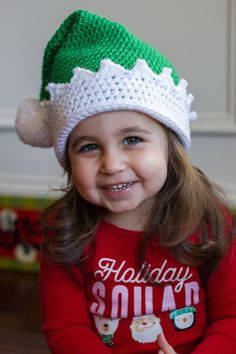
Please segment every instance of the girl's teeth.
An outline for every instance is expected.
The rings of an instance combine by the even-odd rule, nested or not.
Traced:
[[[120,184],[108,186],[104,188],[106,188],[109,191],[115,192],[124,190],[131,186],[132,183],[120,183]]]

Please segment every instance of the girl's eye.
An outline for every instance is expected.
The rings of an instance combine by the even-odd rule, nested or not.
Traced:
[[[98,145],[91,143],[92,144],[87,144],[81,147],[79,151],[80,152],[92,152],[98,150]]]
[[[135,136],[131,136],[126,138],[125,137],[124,142],[125,144],[129,144],[129,145],[141,143],[139,142],[144,141],[139,137]]]

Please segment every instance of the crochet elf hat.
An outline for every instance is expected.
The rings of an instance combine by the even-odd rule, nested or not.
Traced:
[[[16,129],[18,135],[24,143],[41,147],[54,147],[58,161],[64,167],[67,140],[71,132],[80,121],[98,113],[119,110],[133,110],[145,113],[152,117],[171,129],[176,133],[186,150],[190,147],[190,120],[197,118],[195,112],[189,112],[193,96],[186,92],[187,82],[179,78],[173,66],[166,57],[150,46],[137,38],[123,26],[86,11],[76,11],[65,20],[48,43],[45,50],[42,71],[42,83],[40,99],[28,99],[22,102],[17,110]]]

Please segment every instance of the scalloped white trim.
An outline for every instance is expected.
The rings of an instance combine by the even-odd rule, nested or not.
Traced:
[[[64,159],[66,144],[69,134],[80,121],[92,115],[103,112],[117,110],[137,110],[147,114],[156,119],[176,132],[186,150],[191,146],[189,121],[196,119],[196,113],[190,111],[193,95],[187,93],[186,89],[187,85],[186,80],[181,79],[178,85],[175,85],[171,76],[172,70],[169,68],[163,68],[163,72],[158,75],[153,72],[148,66],[145,60],[138,60],[132,70],[127,70],[118,64],[113,63],[109,58],[101,61],[100,69],[97,73],[81,68],[75,68],[70,83],[62,84],[50,83],[46,88],[50,94],[52,116],[47,122],[53,141],[55,147],[56,155],[61,165],[64,166]]]

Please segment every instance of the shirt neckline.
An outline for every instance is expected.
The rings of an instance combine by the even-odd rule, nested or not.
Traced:
[[[108,232],[113,234],[116,235],[124,237],[140,238],[144,235],[144,231],[138,231],[122,228],[115,225],[111,223],[104,219],[102,219],[100,225],[100,226],[104,231],[104,229]]]

